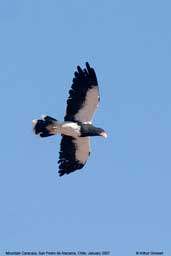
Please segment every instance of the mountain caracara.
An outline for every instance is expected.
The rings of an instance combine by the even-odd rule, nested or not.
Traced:
[[[81,169],[85,164],[90,153],[89,138],[91,136],[102,136],[106,138],[108,136],[103,129],[99,128],[93,126],[91,122],[95,111],[99,103],[100,98],[98,84],[95,72],[93,68],[86,62],[86,68],[82,70],[78,65],[77,70],[74,74],[73,82],[71,88],[67,102],[66,114],[65,115],[63,123],[49,116],[42,116],[42,118],[37,120],[33,120],[33,130],[35,134],[41,137],[46,137],[57,134],[61,134],[62,136],[59,155],[59,175],[61,176],[65,174],[68,174],[78,169]]]

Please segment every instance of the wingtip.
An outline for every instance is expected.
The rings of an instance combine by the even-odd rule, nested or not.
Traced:
[[[82,73],[83,72],[80,66],[78,64],[77,69],[79,73]]]
[[[90,69],[90,65],[87,61],[85,64],[86,64],[86,68],[89,70]]]
[[[62,177],[65,173],[66,175],[66,172],[62,170],[60,170],[58,171],[59,177]]]
[[[91,69],[89,62],[85,62],[86,67],[89,72]],[[78,64],[77,69],[79,73],[84,71],[82,69]]]

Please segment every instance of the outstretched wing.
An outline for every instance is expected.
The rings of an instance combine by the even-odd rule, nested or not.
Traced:
[[[67,101],[66,116],[65,114],[64,120],[67,121],[91,122],[94,113],[98,105],[100,99],[99,94],[98,84],[96,76],[94,69],[90,67],[90,66],[87,62],[86,64],[86,68],[82,70],[78,65],[77,70],[74,74],[75,76],[73,79],[73,83],[69,92],[69,97]]]
[[[65,174],[68,174],[72,172],[82,168],[85,164],[90,153],[89,140],[89,138],[87,137],[80,137],[76,138],[69,136],[62,135],[61,145],[60,146],[59,159],[58,164],[59,162],[59,175],[61,176]]]

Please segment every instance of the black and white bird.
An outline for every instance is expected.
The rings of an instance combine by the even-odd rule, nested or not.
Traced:
[[[68,174],[79,169],[83,168],[90,154],[89,137],[92,136],[102,136],[107,138],[107,135],[105,131],[92,125],[92,121],[93,115],[99,103],[100,98],[98,84],[95,71],[87,62],[86,64],[86,68],[82,69],[77,65],[77,70],[74,74],[73,82],[71,88],[67,102],[66,113],[63,122],[57,120],[49,116],[43,115],[41,119],[35,120],[32,121],[33,125],[33,130],[35,134],[41,137],[46,137],[57,134],[61,134],[62,136],[59,155],[59,175],[61,176],[65,174]]]

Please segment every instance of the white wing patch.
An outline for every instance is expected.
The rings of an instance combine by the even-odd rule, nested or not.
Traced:
[[[86,97],[82,107],[79,111],[75,116],[75,120],[77,120],[83,122],[91,122],[93,115],[95,111],[98,106],[99,100],[99,91],[97,86],[96,86],[91,89],[89,89],[86,95]]]
[[[85,164],[90,153],[89,137],[79,137],[75,139],[74,142],[76,146],[76,150],[75,154],[76,160],[78,160],[81,164]]]

